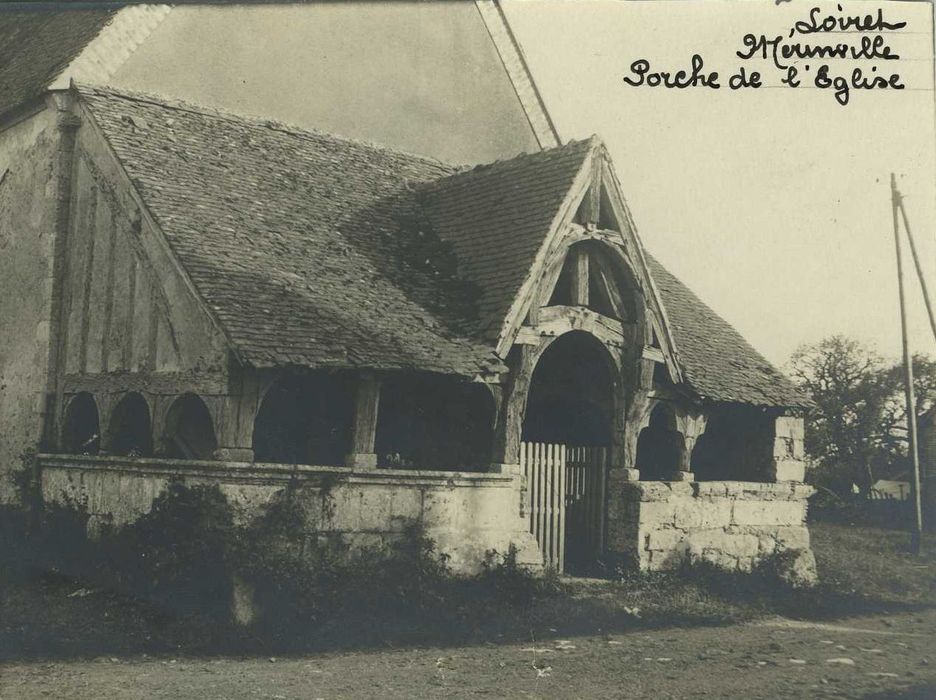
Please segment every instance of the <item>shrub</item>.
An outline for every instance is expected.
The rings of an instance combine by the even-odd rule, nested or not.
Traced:
[[[230,579],[226,555],[227,544],[233,531],[232,514],[226,499],[217,486],[186,486],[179,482],[170,482],[167,490],[154,500],[151,511],[131,524],[121,528],[104,527],[98,542],[98,559],[106,576],[121,590],[147,598],[160,605],[184,613],[204,612],[214,616],[226,615],[230,599]]]

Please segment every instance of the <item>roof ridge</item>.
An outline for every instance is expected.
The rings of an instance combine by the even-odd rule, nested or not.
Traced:
[[[596,145],[603,145],[603,141],[598,136],[594,134],[586,138],[571,140],[557,146],[529,152],[522,152],[512,157],[500,159],[486,163],[482,163],[467,167],[461,168],[435,181],[435,182],[448,181],[452,179],[488,171],[497,167],[520,162],[553,154],[564,150],[568,150],[588,144],[590,148]]]
[[[112,96],[130,101],[143,103],[189,113],[202,115],[267,129],[296,136],[322,138],[339,141],[373,150],[418,160],[428,164],[442,167],[451,172],[459,165],[442,161],[430,156],[409,152],[398,148],[322,130],[291,124],[274,119],[236,113],[230,110],[196,103],[184,99],[136,91],[115,88],[110,86],[75,82],[73,85],[80,95],[93,94]]]

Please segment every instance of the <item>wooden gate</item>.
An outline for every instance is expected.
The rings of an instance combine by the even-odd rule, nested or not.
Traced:
[[[607,467],[607,449],[598,447],[571,447],[557,444],[521,443],[520,458],[522,472],[526,477],[529,525],[539,544],[546,564],[563,573],[566,569],[566,559],[571,557],[576,569],[591,562],[602,552],[604,545],[604,510]]]
[[[603,447],[568,447],[566,453],[566,546],[565,565],[571,570],[587,570],[603,552],[604,548],[607,459],[608,449]]]

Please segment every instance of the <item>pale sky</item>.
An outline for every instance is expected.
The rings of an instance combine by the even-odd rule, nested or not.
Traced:
[[[686,70],[694,53],[702,55],[707,69],[718,70],[723,84],[738,66],[766,67],[763,61],[742,61],[734,55],[745,33],[786,34],[793,22],[807,18],[814,3],[769,1],[641,2],[618,0],[527,0],[503,5],[563,140],[598,133],[607,143],[645,246],[771,360],[782,366],[797,345],[839,332],[873,344],[886,356],[900,357],[900,332],[889,180],[890,171],[896,171],[932,291],[936,292],[936,158],[931,10],[929,3],[842,3],[846,14],[874,12],[883,6],[887,21],[908,21],[909,27],[886,39],[901,61],[876,61],[882,73],[900,72],[908,90],[852,91],[848,106],[840,107],[829,90],[782,87],[747,91],[630,87],[621,81],[635,59],[648,58],[652,70]],[[913,349],[936,355],[936,343],[927,323],[915,275],[908,278]],[[861,35],[840,33],[822,36],[823,41],[851,41]],[[847,76],[857,63],[826,60]],[[906,272],[913,275],[908,247],[904,245]],[[775,70],[768,84],[780,85]],[[836,3],[820,4],[834,13]]]

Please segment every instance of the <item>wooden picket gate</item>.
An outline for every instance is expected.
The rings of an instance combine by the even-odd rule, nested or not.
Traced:
[[[526,477],[530,531],[536,536],[546,564],[563,573],[566,569],[566,557],[571,557],[577,566],[586,565],[602,552],[604,545],[604,520],[605,488],[607,472],[607,449],[600,447],[570,447],[558,444],[530,443],[523,442],[520,451],[521,470]]]

